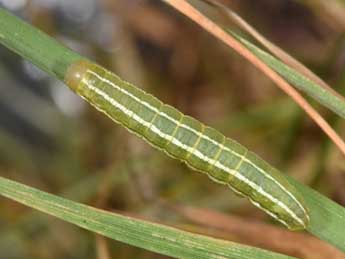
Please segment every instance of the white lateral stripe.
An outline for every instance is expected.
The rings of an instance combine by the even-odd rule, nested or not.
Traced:
[[[288,224],[284,221],[277,217],[276,215],[264,208],[257,202],[251,199],[250,200],[251,202],[258,207],[264,211],[272,217],[277,220],[288,228],[290,228]]]
[[[269,174],[268,174],[261,168],[252,162],[246,157],[232,150],[220,143],[197,131],[189,126],[184,124],[180,124],[180,127],[188,130],[194,133],[202,138],[207,140],[225,150],[233,154],[254,167],[254,168],[267,177],[276,184],[294,200],[304,212],[306,215],[307,212],[294,195],[291,194],[282,184]],[[108,84],[115,88],[126,95],[130,97],[136,101],[150,109],[152,111],[166,118],[176,124],[180,123],[179,122],[165,113],[162,112],[148,103],[140,99],[131,93],[121,87],[118,86],[109,80],[100,76],[96,73],[91,70],[88,70],[87,73],[89,73],[96,77],[103,82]],[[139,89],[141,91],[145,94],[146,93]]]
[[[220,169],[224,171],[229,173],[259,192],[262,195],[266,197],[273,202],[277,204],[286,211],[297,221],[304,226],[304,222],[288,207],[283,203],[274,197],[270,194],[266,192],[255,183],[251,181],[241,174],[236,171],[225,166],[218,161],[214,161],[214,160],[206,156],[198,150],[194,150],[190,147],[184,144],[177,139],[173,137],[172,141],[175,145],[189,152],[193,152],[193,154],[202,160],[208,163],[213,164]],[[93,91],[98,95],[102,97],[111,104],[115,107],[119,109],[127,115],[131,117],[139,123],[146,127],[150,127],[150,123],[144,120],[134,112],[128,109],[114,99],[98,88],[94,86],[83,80],[83,82],[89,89]],[[160,131],[155,125],[151,125],[150,131],[151,130],[158,135],[163,138],[167,140],[171,139],[171,136]]]

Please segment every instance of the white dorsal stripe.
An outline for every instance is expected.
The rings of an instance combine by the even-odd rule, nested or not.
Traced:
[[[305,209],[295,196],[288,191],[282,184],[269,174],[255,164],[246,157],[232,150],[220,143],[199,132],[185,124],[179,124],[179,122],[165,113],[160,111],[149,103],[142,100],[125,89],[115,84],[109,80],[100,76],[96,73],[88,69],[87,73],[89,73],[96,77],[103,82],[108,84],[124,94],[130,97],[141,104],[148,108],[152,111],[166,118],[172,122],[179,125],[179,127],[184,128],[192,132],[198,136],[209,141],[215,145],[233,154],[252,166],[262,174],[268,178],[276,184],[295,201],[298,205],[304,212],[307,216],[307,212]],[[140,89],[138,89],[145,94],[147,94]]]
[[[304,222],[288,207],[283,203],[261,188],[255,183],[251,181],[241,174],[234,170],[225,166],[218,161],[214,161],[214,160],[206,156],[197,149],[194,150],[190,147],[184,144],[177,139],[173,137],[172,141],[175,145],[189,152],[193,152],[193,154],[205,162],[213,164],[220,169],[232,175],[241,181],[245,183],[276,204],[286,211],[289,215],[302,225],[305,226]],[[98,95],[102,97],[112,105],[117,108],[136,121],[146,127],[150,127],[150,123],[144,120],[134,112],[128,109],[114,99],[98,88],[92,85],[88,82],[83,79],[83,83],[92,91]],[[152,125],[149,129],[153,131],[154,133],[167,140],[171,140],[171,136],[163,132],[154,125]]]

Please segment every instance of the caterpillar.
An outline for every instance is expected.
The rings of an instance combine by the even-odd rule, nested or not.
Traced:
[[[264,211],[291,230],[302,230],[308,227],[309,221],[309,214],[302,198],[295,188],[274,168],[252,152],[237,142],[225,136],[216,130],[203,124],[194,118],[183,114],[173,107],[163,103],[155,97],[124,81],[117,76],[98,65],[86,60],[80,60],[69,66],[65,76],[65,83],[74,91],[86,100],[97,109],[138,136],[144,139],[153,146],[164,151],[173,158],[181,160],[194,170],[207,174],[214,181],[226,185],[239,195],[247,197],[253,204]]]

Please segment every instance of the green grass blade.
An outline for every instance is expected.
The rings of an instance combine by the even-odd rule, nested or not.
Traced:
[[[69,65],[75,61],[81,59],[79,55],[61,44],[57,41],[41,31],[30,25],[24,22],[20,19],[4,10],[3,8],[0,8],[0,43],[4,45],[51,75],[62,80]]]
[[[162,254],[177,258],[192,259],[218,259],[222,258],[241,259],[282,259],[293,258],[287,256],[222,240],[207,237],[165,226],[115,214],[104,211],[52,195],[24,185],[4,178],[0,177],[0,194],[6,197],[74,224],[83,228],[108,237],[118,241]]]
[[[267,39],[233,10],[228,6],[224,5],[216,0],[201,0],[219,9],[229,20],[234,22],[238,26],[246,32],[250,34],[250,35],[267,49],[271,53],[281,61],[287,65],[294,69],[321,86],[332,93],[332,94],[339,95],[340,99],[342,96],[336,92],[326,83],[319,77],[306,67],[300,62],[293,57],[282,49]]]
[[[291,178],[287,179],[301,192],[309,209],[310,213],[311,221],[309,226],[307,230],[314,235],[325,241],[332,244],[336,247],[345,252],[345,208],[334,202],[310,188],[302,184]]]
[[[290,180],[302,194],[310,211],[311,222],[308,228],[309,232],[323,240],[327,241],[343,251],[345,251],[345,234],[345,208],[339,205],[327,198],[308,187],[303,185],[292,179]],[[345,118],[345,104],[343,101],[320,86],[293,69],[281,62],[271,55],[257,47],[253,44],[234,33],[229,32],[235,37],[257,56],[273,69],[279,73],[301,90],[305,92],[344,118]]]
[[[343,118],[345,118],[345,104],[344,99],[332,93],[318,84],[311,80],[306,77],[292,68],[280,61],[276,58],[256,46],[233,32],[228,30],[233,36],[243,44],[254,54],[264,62],[271,68],[277,72],[297,88],[310,96],[326,107],[327,107]]]

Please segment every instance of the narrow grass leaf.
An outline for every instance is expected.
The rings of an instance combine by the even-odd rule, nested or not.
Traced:
[[[235,24],[248,33],[253,37],[284,63],[292,68],[293,68],[305,76],[340,98],[345,98],[342,96],[333,89],[319,77],[315,74],[309,69],[300,62],[293,57],[282,49],[267,39],[235,12],[231,9],[216,0],[201,0],[215,6],[228,18],[235,23]]]
[[[264,62],[271,68],[282,76],[300,90],[304,92],[313,98],[326,107],[327,107],[343,118],[345,118],[345,103],[342,96],[336,95],[330,91],[298,72],[294,69],[290,67],[268,53],[264,51],[245,39],[233,32],[229,30],[227,31],[243,44],[255,55]]]
[[[339,249],[345,252],[345,208],[324,196],[310,188],[298,182],[290,177],[288,179],[300,192],[304,198],[307,206],[308,206],[311,220],[307,230],[314,235],[325,241],[333,245]]]
[[[165,2],[173,7],[177,10],[185,15],[198,24],[207,31],[240,54],[265,74],[295,101],[318,125],[338,147],[345,155],[345,143],[328,123],[305,99],[293,86],[289,84],[285,78],[284,78],[270,67],[263,61],[247,48],[239,41],[235,37],[228,33],[215,22],[208,18],[186,1],[182,0],[165,0]]]
[[[0,177],[0,194],[6,197],[51,215],[91,231],[124,243],[176,258],[193,259],[231,259],[283,259],[294,258],[260,249],[242,245],[231,242],[195,234],[173,228],[104,211],[52,195],[13,181]]]
[[[307,230],[316,236],[334,245],[343,251],[345,251],[345,223],[345,208],[328,199],[310,188],[303,185],[294,180],[291,180],[303,196],[309,209],[311,221]],[[268,65],[283,76],[289,81],[297,86],[302,90],[306,92],[313,97],[318,100],[323,104],[331,109],[344,118],[345,118],[345,103],[333,95],[323,88],[293,69],[278,60],[272,56],[231,31],[231,34]]]

